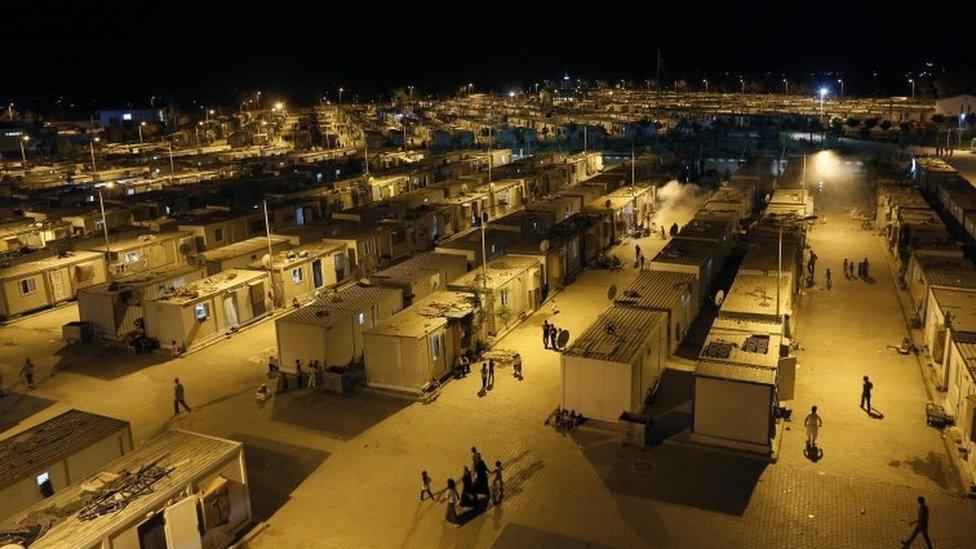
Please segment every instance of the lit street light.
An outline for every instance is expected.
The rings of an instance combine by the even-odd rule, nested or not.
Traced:
[[[338,100],[337,104],[341,104],[342,94],[344,90],[345,89],[341,87],[339,88],[338,89]]]
[[[143,142],[143,128],[146,124],[146,121],[141,121],[138,127],[139,137],[139,141],[141,145]]]
[[[409,98],[412,103],[414,87],[413,85],[409,85],[408,88],[409,94]]]
[[[744,78],[740,78],[741,89],[741,93],[744,94],[746,93],[745,82]]]
[[[704,85],[706,95],[709,91],[709,83],[707,79],[703,79],[702,81]]]
[[[912,84],[911,85],[911,98],[915,100],[915,83],[914,79],[908,79],[908,83]]]
[[[843,99],[845,94],[844,91],[844,83],[843,79],[840,79],[840,78],[836,80],[840,87],[840,95],[841,99]]]
[[[785,78],[781,80],[784,84],[785,90],[784,92],[787,96],[789,93],[789,84],[788,79]]]
[[[22,162],[24,169],[26,175],[27,161],[25,145],[30,139],[29,135],[24,135],[20,141],[20,148],[22,155]]]
[[[94,143],[101,139],[97,137],[90,140],[90,149],[92,166],[93,176],[93,180],[96,176],[97,171],[95,159]]]
[[[820,101],[820,117],[823,118],[824,114],[824,104],[825,98],[829,91],[826,87],[821,87],[819,91]]]

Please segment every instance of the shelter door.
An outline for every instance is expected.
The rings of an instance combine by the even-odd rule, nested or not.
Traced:
[[[323,287],[323,281],[322,264],[321,259],[317,259],[312,262],[313,286],[317,289]]]
[[[165,535],[168,549],[201,549],[202,545],[199,530],[199,521],[197,509],[198,498],[195,494],[167,507],[164,511],[165,521]]]
[[[235,327],[239,325],[237,305],[234,295],[228,295],[224,297],[223,306],[226,324],[227,327]]]
[[[62,271],[58,270],[50,272],[50,277],[52,292],[52,299],[56,302],[64,300],[68,298],[68,292]]]

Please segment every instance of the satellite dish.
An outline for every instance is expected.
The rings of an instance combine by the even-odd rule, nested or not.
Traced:
[[[568,330],[560,330],[557,336],[557,347],[561,349],[565,347],[569,340],[570,334]]]
[[[612,284],[608,287],[607,292],[607,299],[612,301],[615,297],[617,293],[617,286],[614,284]]]
[[[264,254],[261,259],[261,263],[264,268],[270,268],[271,264],[271,259],[269,254]]]
[[[548,239],[544,239],[540,242],[539,247],[540,251],[545,253],[549,251],[550,247],[550,242]]]
[[[724,299],[725,295],[724,290],[718,290],[716,294],[714,299],[715,303],[715,305],[720,307],[724,301]]]

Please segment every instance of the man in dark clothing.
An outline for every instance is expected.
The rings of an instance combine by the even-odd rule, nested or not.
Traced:
[[[921,534],[926,543],[926,546],[931,549],[932,545],[928,533],[929,510],[925,502],[924,497],[920,496],[917,499],[919,505],[918,516],[917,520],[909,523],[915,526],[908,540],[902,542],[903,546],[907,547],[911,545],[917,535]]]
[[[679,230],[677,223],[673,223],[669,231],[670,237],[674,237],[678,234]]]
[[[495,368],[493,359],[489,359],[488,366],[488,384],[493,386],[495,381],[494,370]]]
[[[545,349],[549,349],[550,343],[550,324],[548,320],[544,320],[544,323],[542,328],[543,340],[544,345]]]
[[[864,258],[863,265],[863,275],[866,279],[867,278],[869,274],[869,263],[867,258]]]
[[[181,405],[187,412],[191,411],[185,400],[184,386],[180,382],[179,378],[175,378],[174,395],[174,415],[178,415],[180,410]]]
[[[860,403],[861,408],[866,410],[869,414],[871,411],[871,392],[873,388],[873,383],[870,381],[868,376],[864,376],[862,386],[861,405]]]
[[[474,488],[475,493],[490,496],[489,488],[488,469],[486,464],[475,447],[472,447],[472,454],[475,477]]]
[[[482,385],[482,392],[486,391],[487,386],[488,374],[488,370],[487,363],[483,362],[481,371]]]
[[[635,264],[639,263],[641,255],[641,248],[639,244],[635,244]]]
[[[554,324],[550,324],[550,333],[549,331],[550,339],[550,344],[552,349],[558,350],[557,339],[558,332],[558,328],[556,328]]]

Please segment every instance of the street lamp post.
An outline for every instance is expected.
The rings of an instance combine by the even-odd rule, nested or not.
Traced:
[[[170,184],[172,185],[174,181],[175,177],[175,169],[173,151],[172,146],[172,142],[169,142],[168,146],[169,156],[169,161],[171,170],[170,175]]]
[[[107,225],[106,213],[104,208],[103,193],[102,189],[99,189],[98,192],[100,209],[101,213],[105,247],[106,261],[108,263],[110,251],[109,238],[109,233]],[[111,279],[111,269],[107,269],[106,274],[107,278]],[[112,188],[114,184],[108,183],[105,188]]]
[[[337,104],[341,104],[342,94],[344,90],[341,86],[339,89],[338,87],[338,100]]]
[[[745,82],[744,78],[740,78],[741,89],[741,93],[744,95],[746,93]]]
[[[141,145],[144,142],[143,139],[143,127],[147,124],[144,121],[139,123],[138,127],[139,137],[139,141]]]
[[[843,99],[845,94],[844,91],[844,80],[839,78],[837,81],[840,87],[840,98]]]
[[[22,155],[22,162],[24,170],[26,174],[27,161],[25,145],[30,139],[29,135],[24,135],[20,140],[20,148]]]
[[[820,105],[820,116],[822,121],[824,114],[824,104],[825,98],[828,92],[827,87],[823,87],[819,89]]]
[[[95,137],[92,139],[90,139],[90,149],[91,161],[92,165],[93,177],[94,177],[97,171],[95,158],[94,143],[99,141],[99,137]]]
[[[911,86],[911,97],[914,101],[915,97],[915,83],[914,79],[909,79],[908,82]]]
[[[706,95],[709,91],[709,83],[707,79],[703,79],[702,81],[704,85]]]
[[[784,89],[785,87],[784,93],[785,95],[789,95],[789,84],[788,79],[785,78],[781,80],[784,84]]]

